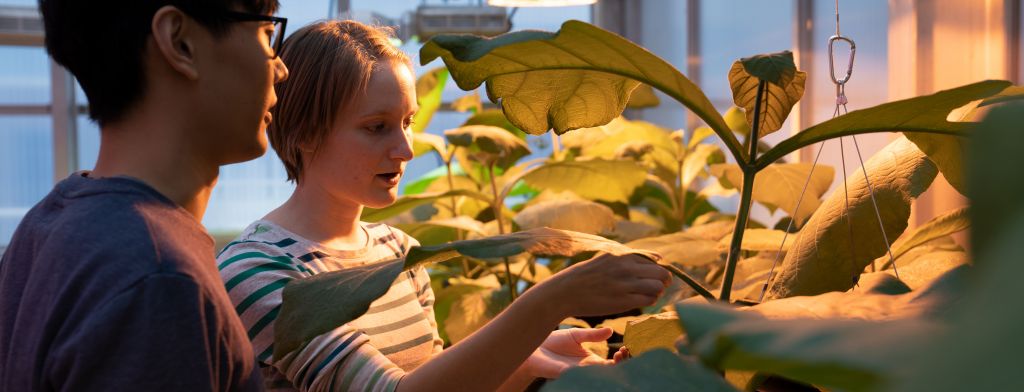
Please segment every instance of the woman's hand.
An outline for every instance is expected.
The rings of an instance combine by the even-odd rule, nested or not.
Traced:
[[[666,270],[647,258],[633,254],[618,256],[604,254],[574,265],[559,272],[525,293],[546,296],[546,303],[553,307],[560,307],[564,317],[595,316],[614,314],[653,304],[670,283],[671,275]]]
[[[551,333],[538,349],[533,352],[523,365],[524,371],[534,378],[541,378],[554,379],[567,369],[578,366],[599,365],[609,365],[613,362],[601,357],[584,348],[582,344],[586,342],[599,342],[607,340],[613,332],[610,328],[591,329],[587,328],[571,328],[573,329],[557,330]]]

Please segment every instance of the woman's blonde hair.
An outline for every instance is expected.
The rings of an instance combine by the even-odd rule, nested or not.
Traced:
[[[393,30],[386,27],[369,26],[355,21],[330,20],[313,23],[298,30],[284,42],[281,57],[289,70],[289,78],[275,86],[278,102],[272,110],[273,120],[267,129],[270,143],[286,167],[288,180],[299,182],[303,171],[303,146],[313,146],[313,154],[330,132],[337,115],[358,97],[363,95],[376,64],[389,61],[401,61],[412,67],[411,61],[406,54],[392,44]]]

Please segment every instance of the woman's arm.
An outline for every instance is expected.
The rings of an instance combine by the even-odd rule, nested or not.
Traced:
[[[504,383],[564,318],[572,316],[587,316],[617,313],[653,303],[671,278],[666,271],[649,260],[637,255],[619,256],[602,255],[596,258],[573,266],[562,271],[528,291],[483,328],[404,376],[398,387],[400,391],[495,390]]]

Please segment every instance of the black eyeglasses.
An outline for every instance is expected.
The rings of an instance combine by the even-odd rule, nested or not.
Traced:
[[[274,27],[274,34],[271,40],[271,47],[274,51],[274,58],[277,58],[280,54],[287,22],[287,18],[258,14],[245,13],[232,11],[226,11],[223,15],[226,20],[240,22],[252,21],[271,22]]]

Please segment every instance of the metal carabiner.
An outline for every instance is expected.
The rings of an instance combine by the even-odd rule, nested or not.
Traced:
[[[854,61],[856,50],[856,44],[852,39],[839,35],[834,35],[829,38],[828,52],[829,56],[830,76],[833,82],[838,86],[844,85],[845,83],[849,81],[852,75]],[[836,41],[846,41],[850,46],[850,52],[848,65],[845,77],[841,79],[837,79],[835,72],[834,48]]]

